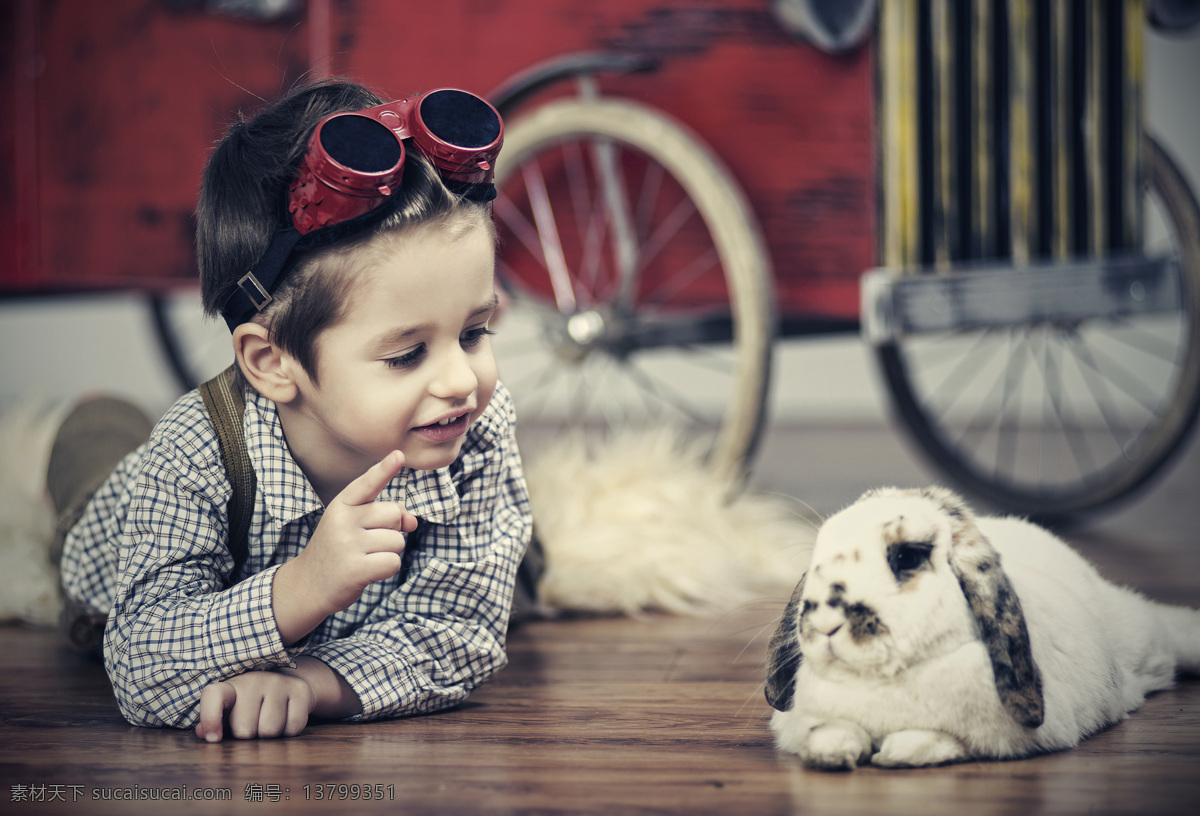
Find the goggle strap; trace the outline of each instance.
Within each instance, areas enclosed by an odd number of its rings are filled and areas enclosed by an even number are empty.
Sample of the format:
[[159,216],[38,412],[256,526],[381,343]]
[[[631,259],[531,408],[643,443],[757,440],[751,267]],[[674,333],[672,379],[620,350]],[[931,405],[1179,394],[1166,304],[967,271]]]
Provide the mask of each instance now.
[[462,182],[443,178],[443,182],[447,189],[453,193],[476,203],[486,203],[495,199],[498,194],[494,184],[487,183]]
[[255,266],[238,281],[237,288],[231,294],[222,312],[231,331],[238,325],[266,307],[272,300],[271,294],[286,268],[287,261],[302,235],[294,228],[289,228],[276,233],[266,251]]

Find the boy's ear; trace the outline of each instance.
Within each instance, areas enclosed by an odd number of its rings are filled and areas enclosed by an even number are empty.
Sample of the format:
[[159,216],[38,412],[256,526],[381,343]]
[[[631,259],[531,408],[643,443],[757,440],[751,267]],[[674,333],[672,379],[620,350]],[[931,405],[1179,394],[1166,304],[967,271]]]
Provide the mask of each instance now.
[[245,322],[235,328],[232,337],[236,359],[246,380],[261,394],[276,403],[288,403],[294,400],[299,393],[295,373],[299,366],[292,357],[272,341],[266,327],[253,322]]

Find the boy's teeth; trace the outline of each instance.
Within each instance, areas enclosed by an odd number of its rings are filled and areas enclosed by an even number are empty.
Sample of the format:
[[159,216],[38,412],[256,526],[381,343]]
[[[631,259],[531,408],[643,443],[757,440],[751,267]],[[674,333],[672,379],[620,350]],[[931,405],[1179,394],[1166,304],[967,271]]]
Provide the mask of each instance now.
[[448,425],[458,417],[451,417],[441,420],[435,424],[437,424],[440,426]]

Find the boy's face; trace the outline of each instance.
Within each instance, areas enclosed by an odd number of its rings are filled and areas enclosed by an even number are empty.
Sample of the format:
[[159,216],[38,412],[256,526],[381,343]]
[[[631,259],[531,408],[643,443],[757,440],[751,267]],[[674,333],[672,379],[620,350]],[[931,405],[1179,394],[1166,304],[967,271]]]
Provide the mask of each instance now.
[[443,229],[427,227],[397,238],[385,237],[388,253],[354,286],[342,321],[323,332],[316,342],[316,366],[319,385],[302,376],[300,395],[290,407],[299,420],[285,425],[292,452],[315,485],[344,485],[393,451],[402,450],[408,468],[433,469],[448,466],[458,456],[468,428],[486,409],[497,383],[497,371],[487,328],[497,305],[493,286],[494,250],[491,236],[480,227],[450,238]]

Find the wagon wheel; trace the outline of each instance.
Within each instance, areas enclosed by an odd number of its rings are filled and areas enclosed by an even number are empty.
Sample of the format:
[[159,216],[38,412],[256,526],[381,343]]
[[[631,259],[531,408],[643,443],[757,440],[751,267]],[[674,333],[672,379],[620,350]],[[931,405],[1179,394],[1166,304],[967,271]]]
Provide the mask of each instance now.
[[[712,469],[741,477],[756,446],[764,417],[774,330],[768,261],[752,212],[731,176],[696,138],[662,114],[626,100],[571,98],[550,103],[509,124],[498,170],[495,215],[502,239],[497,278],[511,300],[509,312],[529,319],[509,321],[495,341],[502,375],[515,398],[522,426],[569,427],[597,440],[613,429],[672,425],[705,439]],[[536,327],[526,338],[513,338],[517,324]]]
[[896,410],[918,444],[937,466],[967,490],[1000,508],[1053,521],[1069,518],[1128,496],[1161,470],[1184,441],[1200,407],[1200,208],[1177,167],[1151,138],[1143,140],[1147,203],[1144,257],[1167,257],[1167,268],[1178,281],[1178,300],[1170,311],[976,329],[943,334],[915,335],[878,347],[878,355]]

